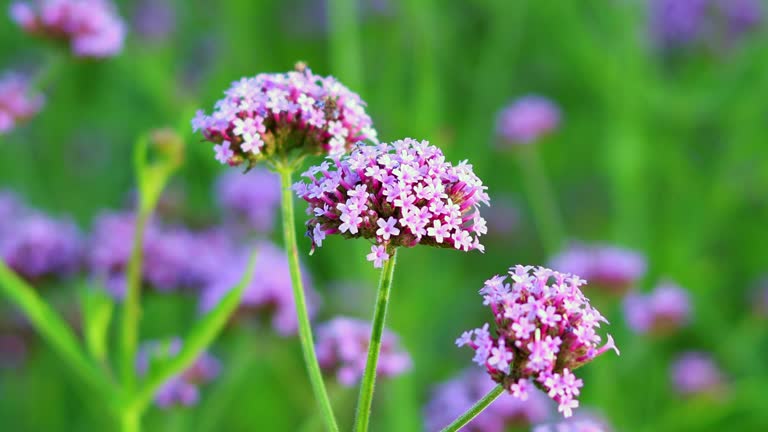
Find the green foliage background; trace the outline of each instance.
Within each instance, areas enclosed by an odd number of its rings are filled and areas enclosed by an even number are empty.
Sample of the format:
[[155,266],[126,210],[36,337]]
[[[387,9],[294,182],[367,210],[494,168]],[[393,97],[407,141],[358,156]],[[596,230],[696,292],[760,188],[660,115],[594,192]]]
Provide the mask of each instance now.
[[[618,431],[673,431],[768,430],[768,332],[765,319],[754,316],[750,294],[768,265],[768,145],[768,42],[764,29],[729,51],[695,48],[662,54],[647,38],[644,1],[480,0],[440,2],[433,0],[391,1],[388,12],[356,14],[351,0],[330,0],[330,23],[310,0],[175,1],[176,27],[167,39],[147,40],[131,32],[123,55],[104,62],[80,62],[61,57],[45,109],[28,125],[0,138],[0,186],[17,191],[36,207],[73,215],[85,230],[100,209],[121,207],[133,185],[129,154],[136,137],[155,127],[186,125],[197,106],[209,110],[232,80],[264,71],[285,71],[302,59],[317,73],[337,76],[365,99],[383,141],[409,136],[426,139],[443,148],[451,161],[469,159],[493,197],[511,196],[521,204],[521,223],[512,238],[488,237],[486,254],[419,248],[400,251],[388,326],[398,332],[415,361],[412,373],[378,384],[374,410],[374,429],[380,431],[420,431],[420,413],[431,386],[470,365],[470,353],[452,345],[457,335],[489,318],[477,293],[484,280],[517,263],[545,264],[549,259],[537,235],[514,155],[496,151],[494,133],[495,113],[513,98],[533,91],[553,98],[563,109],[563,125],[539,147],[554,187],[570,239],[611,242],[645,252],[650,270],[639,289],[649,289],[662,278],[672,279],[692,292],[695,313],[690,327],[673,336],[654,340],[628,332],[617,301],[588,292],[612,322],[610,329],[622,350],[622,357],[607,355],[580,371],[585,382],[582,404],[604,414]],[[205,390],[199,407],[171,412],[152,410],[144,423],[149,431],[273,431],[312,430],[314,406],[296,340],[280,338],[263,329],[231,328],[212,349],[224,362],[223,377]],[[98,400],[90,400],[46,346],[36,340],[23,367],[0,370],[0,429],[11,431],[99,431],[116,429]],[[321,320],[342,312],[366,318],[372,314],[376,273],[364,259],[366,243],[331,239],[313,257],[303,257],[324,300]],[[667,371],[672,358],[685,348],[711,351],[728,378],[728,390],[721,400],[682,400],[672,393]],[[215,218],[212,182],[224,169],[213,160],[211,148],[188,134],[187,161],[172,187],[183,192],[186,218],[193,225]],[[196,315],[194,298],[148,295],[141,332],[145,338],[169,336],[187,330]],[[5,17],[0,19],[0,70],[21,65],[33,70],[49,61],[56,51],[42,42],[28,38]],[[351,421],[355,391],[332,387],[336,409],[345,428]],[[44,291],[61,305],[76,302],[71,286],[51,286]],[[328,288],[339,279],[360,285],[353,297]],[[138,5],[125,1],[118,3],[122,16],[133,17]]]

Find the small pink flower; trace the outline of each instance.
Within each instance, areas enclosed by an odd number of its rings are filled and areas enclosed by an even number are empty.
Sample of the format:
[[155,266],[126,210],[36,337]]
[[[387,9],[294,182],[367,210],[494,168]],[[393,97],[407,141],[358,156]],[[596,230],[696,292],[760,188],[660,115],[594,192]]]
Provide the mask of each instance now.
[[374,267],[379,268],[383,267],[383,262],[389,259],[390,257],[386,250],[386,247],[382,245],[372,245],[371,249],[371,253],[366,256],[367,260],[374,262]]

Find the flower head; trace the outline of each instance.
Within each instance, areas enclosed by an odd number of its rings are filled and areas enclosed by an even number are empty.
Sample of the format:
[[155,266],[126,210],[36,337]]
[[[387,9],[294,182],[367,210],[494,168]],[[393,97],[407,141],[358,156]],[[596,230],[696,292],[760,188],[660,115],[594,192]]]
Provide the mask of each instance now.
[[[180,374],[171,378],[160,388],[155,396],[155,402],[158,407],[165,409],[177,406],[193,406],[199,401],[199,386],[210,382],[219,375],[220,363],[216,358],[207,353],[203,353],[192,365]],[[182,343],[179,338],[175,338],[171,341],[164,343],[157,341],[150,341],[142,344],[137,356],[136,367],[140,375],[146,375],[154,361],[162,359],[174,358],[181,351]]]
[[233,217],[236,222],[243,223],[249,228],[262,233],[268,233],[273,230],[276,211],[280,203],[280,187],[279,178],[274,174],[263,168],[256,168],[245,174],[229,171],[223,174],[218,180],[216,190],[216,197],[220,207],[225,211],[226,216]]
[[17,125],[32,117],[40,111],[44,103],[44,99],[42,95],[32,90],[27,79],[20,75],[12,72],[7,72],[0,77],[0,135],[10,132]]
[[487,232],[484,219],[479,214],[479,204],[489,204],[489,199],[481,180],[473,173],[472,166],[463,161],[455,166],[446,161],[441,151],[427,142],[408,138],[388,144],[383,143],[375,146],[359,146],[352,153],[311,168],[304,175],[310,183],[299,182],[293,186],[297,194],[309,203],[308,214],[312,216],[307,223],[307,235],[313,240],[313,246],[320,246],[323,239],[329,234],[339,234],[347,238],[360,237],[373,240],[375,244],[367,258],[378,266],[389,257],[387,250],[391,247],[411,247],[418,244],[459,249],[465,251],[475,249],[484,250],[478,238]]
[[[497,384],[481,371],[473,369],[465,371],[453,379],[440,384],[433,389],[431,398],[424,409],[425,427],[428,432],[438,431],[462,414],[487,393]],[[552,410],[551,402],[547,398],[545,394],[536,389],[530,389],[525,400],[513,397],[502,397],[494,401],[479,415],[463,428],[460,432],[503,432],[514,426],[527,426],[544,421]]]
[[251,78],[243,78],[235,82],[225,93],[225,98],[217,102],[213,113],[209,117],[201,109],[192,121],[193,130],[201,132],[207,140],[217,144],[216,157],[220,162],[235,166],[247,162],[248,166],[276,155],[286,155],[294,149],[303,154],[328,154],[335,156],[345,153],[357,142],[365,140],[376,141],[376,135],[370,118],[365,111],[365,104],[358,95],[350,91],[334,78],[315,75],[304,64],[298,64],[296,71],[280,74],[259,74]]
[[[330,321],[320,325],[317,330],[316,350],[319,364],[323,369],[334,373],[339,382],[344,386],[354,386],[363,375],[366,363],[368,347],[370,342],[371,326],[369,322],[347,317],[336,317]],[[392,332],[385,330],[381,340],[381,350],[377,370],[379,376],[391,377],[399,375],[410,370],[412,364],[410,356],[400,345],[399,338]]]
[[600,324],[607,321],[589,302],[579,288],[586,283],[579,276],[558,272],[542,267],[517,266],[510,269],[511,282],[507,284],[507,277],[497,276],[487,281],[480,291],[485,303],[493,312],[496,329],[494,334],[489,333],[487,324],[483,327],[470,331],[457,340],[458,346],[469,345],[475,352],[474,361],[485,369],[495,381],[502,384],[513,395],[522,399],[528,393],[525,389],[534,385],[545,391],[558,405],[558,410],[566,417],[571,417],[572,409],[578,406],[577,398],[584,383],[571,372],[610,349],[618,351],[611,336],[607,336],[607,342],[600,348],[601,338],[596,331]]
[[593,286],[602,288],[613,293],[622,294],[644,275],[647,267],[646,259],[641,253],[632,250],[609,245],[596,244],[590,245],[576,244],[563,251],[550,261],[550,266],[569,273],[578,274],[586,279]]
[[36,1],[19,1],[11,4],[10,10],[11,18],[26,32],[55,40],[61,40],[69,44],[74,55],[79,57],[102,58],[115,56],[122,51],[126,29],[113,4],[107,0],[38,0]]
[[690,396],[698,394],[710,394],[717,395],[722,393],[724,383],[722,373],[710,355],[702,352],[691,351],[683,353],[673,363],[670,369],[671,380],[675,390],[680,394],[684,396]]
[[[298,327],[288,262],[285,252],[267,241],[255,244],[256,260],[253,278],[244,291],[238,311],[241,317],[252,315],[262,318],[270,318],[273,329],[282,335],[291,335],[297,333]],[[203,290],[199,306],[203,313],[215,307],[226,294],[237,285],[246,269],[249,255],[254,248],[235,252],[216,275]],[[307,306],[311,317],[317,310],[318,298],[305,271],[301,273],[305,275],[304,285],[307,296]]]
[[557,128],[560,122],[560,110],[553,102],[546,98],[536,95],[528,95],[518,99],[498,113],[496,129],[497,134],[505,144],[529,144],[536,141],[546,134]]
[[624,300],[624,313],[629,327],[637,333],[644,333],[665,334],[676,330],[684,325],[690,319],[691,309],[690,300],[687,292],[682,288],[670,282],[662,282],[649,294],[629,293]]

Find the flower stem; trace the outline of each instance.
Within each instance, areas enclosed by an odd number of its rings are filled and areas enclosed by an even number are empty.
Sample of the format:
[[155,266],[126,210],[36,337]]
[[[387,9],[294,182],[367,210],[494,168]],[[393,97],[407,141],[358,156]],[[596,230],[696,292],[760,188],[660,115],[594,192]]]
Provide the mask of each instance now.
[[533,212],[536,226],[547,253],[553,255],[559,251],[565,236],[565,232],[555,196],[548,178],[544,172],[535,144],[518,149],[519,163],[524,176],[524,181],[530,205]]
[[306,366],[312,388],[320,408],[327,430],[335,432],[339,430],[321,372],[315,351],[313,338],[307,308],[299,264],[298,250],[294,226],[294,220],[293,195],[291,189],[293,168],[287,165],[280,165],[277,170],[280,176],[282,192],[281,196],[282,218],[284,241],[288,258],[294,298],[297,312],[299,337]]
[[387,309],[393,278],[393,274],[396,261],[396,249],[392,249],[390,258],[384,264],[381,274],[375,307],[366,365],[360,388],[355,421],[355,432],[364,432],[368,430],[375,383],[376,373]]
[[127,411],[122,414],[120,418],[121,432],[140,432],[141,428],[140,423],[140,417],[138,413],[133,411]]
[[478,415],[503,393],[504,389],[501,385],[497,385],[487,394],[464,413],[450,424],[441,430],[441,432],[453,432],[457,431],[468,423]]

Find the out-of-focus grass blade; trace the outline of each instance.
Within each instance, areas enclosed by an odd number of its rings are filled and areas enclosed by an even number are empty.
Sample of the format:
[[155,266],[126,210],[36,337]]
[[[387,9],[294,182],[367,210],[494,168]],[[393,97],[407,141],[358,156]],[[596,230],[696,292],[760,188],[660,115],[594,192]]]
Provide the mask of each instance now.
[[216,338],[228,320],[239,304],[244,291],[251,281],[255,265],[256,253],[254,252],[251,256],[246,270],[240,282],[222,298],[216,307],[209,312],[199,321],[195,325],[183,340],[182,347],[178,355],[162,363],[150,371],[150,375],[130,402],[130,409],[142,409],[149,402],[160,387],[170,378],[180,373],[190,366],[200,354],[204,352]]
[[83,351],[76,337],[67,324],[52,307],[39,296],[36,291],[17,275],[0,259],[0,291],[27,316],[34,327],[47,342],[52,346],[55,351],[73,370],[78,376],[95,390],[108,394],[110,390],[110,382],[100,369],[91,362]]
[[83,329],[87,350],[97,360],[103,364],[107,363],[108,357],[108,351],[107,336],[114,308],[114,303],[110,296],[102,289],[100,289],[85,281],[80,288],[80,293],[83,318]]

